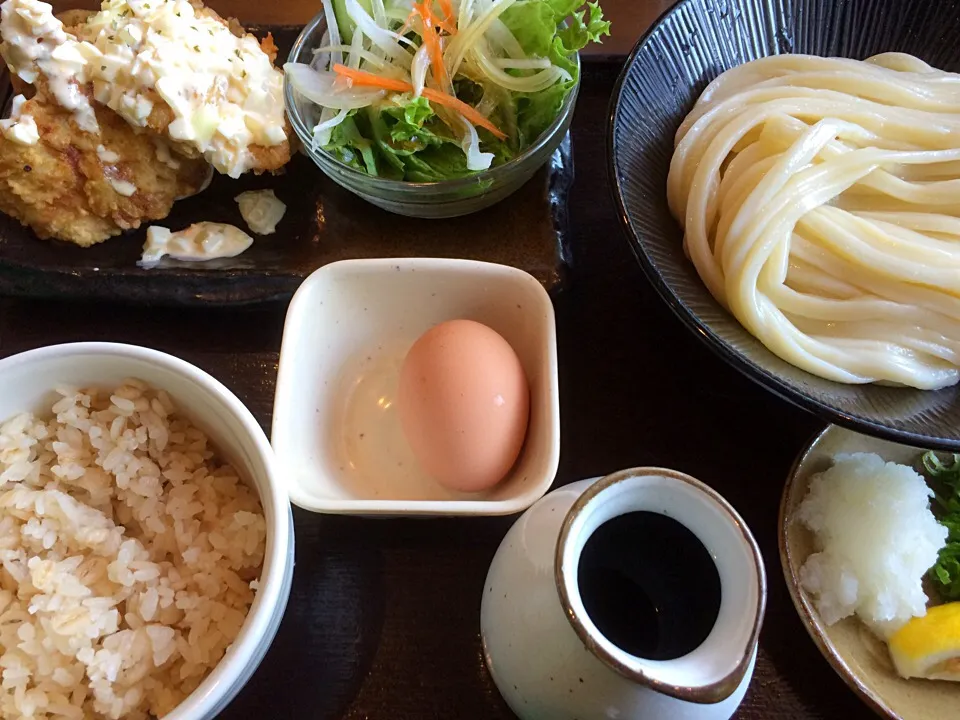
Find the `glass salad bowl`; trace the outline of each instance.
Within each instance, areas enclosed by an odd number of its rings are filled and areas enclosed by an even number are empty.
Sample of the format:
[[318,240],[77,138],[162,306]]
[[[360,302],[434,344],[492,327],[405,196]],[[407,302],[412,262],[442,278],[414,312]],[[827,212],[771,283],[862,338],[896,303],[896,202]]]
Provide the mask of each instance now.
[[[558,116],[533,144],[508,162],[468,177],[432,182],[414,182],[373,176],[349,166],[313,143],[313,129],[319,121],[321,108],[295,91],[289,81],[285,83],[284,95],[287,115],[306,153],[327,176],[343,187],[373,204],[395,214],[424,218],[444,218],[465,215],[484,209],[506,198],[526,183],[547,161],[563,141],[571,123],[579,87],[579,80],[567,97]],[[322,11],[303,30],[289,53],[287,62],[316,65],[314,49],[319,47],[327,27],[325,15]],[[579,57],[575,61],[579,67]]]

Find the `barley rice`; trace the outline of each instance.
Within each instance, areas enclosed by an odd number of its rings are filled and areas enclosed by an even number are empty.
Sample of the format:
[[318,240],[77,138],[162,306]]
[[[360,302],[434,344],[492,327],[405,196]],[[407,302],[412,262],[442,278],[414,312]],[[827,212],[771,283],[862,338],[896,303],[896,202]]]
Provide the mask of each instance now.
[[111,391],[62,388],[49,416],[41,419],[25,412],[0,424],[0,718],[146,718],[166,715],[201,683],[236,637],[253,600],[264,555],[266,527],[258,497],[216,453],[203,433],[177,412],[168,394],[130,379]]

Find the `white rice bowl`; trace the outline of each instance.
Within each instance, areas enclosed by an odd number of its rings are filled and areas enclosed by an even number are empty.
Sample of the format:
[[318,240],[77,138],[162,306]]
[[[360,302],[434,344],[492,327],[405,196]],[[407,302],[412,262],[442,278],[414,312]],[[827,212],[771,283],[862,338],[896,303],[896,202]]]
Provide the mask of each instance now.
[[212,447],[205,435],[177,412],[169,396],[135,379],[103,392],[61,387],[50,415],[37,417],[27,413],[0,421],[0,718],[146,718],[166,715],[203,681],[235,640],[253,603],[264,558],[267,529],[259,497]]

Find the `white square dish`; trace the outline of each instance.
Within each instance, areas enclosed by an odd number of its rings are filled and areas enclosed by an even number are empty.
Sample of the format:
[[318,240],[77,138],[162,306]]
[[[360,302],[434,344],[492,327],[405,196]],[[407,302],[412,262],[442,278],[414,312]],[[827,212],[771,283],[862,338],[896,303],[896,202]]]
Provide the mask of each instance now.
[[[286,478],[291,502],[316,512],[367,515],[503,515],[521,512],[542,496],[553,482],[560,458],[559,401],[555,319],[551,300],[539,282],[530,275],[513,267],[466,260],[416,258],[402,259],[347,260],[327,265],[308,276],[291,301],[284,328],[273,416],[272,443]],[[487,325],[502,335],[520,357],[530,387],[530,420],[523,451],[508,477],[486,493],[466,495],[443,488],[421,470],[404,438],[394,404],[402,360],[416,339],[435,324],[454,319],[470,319]]]

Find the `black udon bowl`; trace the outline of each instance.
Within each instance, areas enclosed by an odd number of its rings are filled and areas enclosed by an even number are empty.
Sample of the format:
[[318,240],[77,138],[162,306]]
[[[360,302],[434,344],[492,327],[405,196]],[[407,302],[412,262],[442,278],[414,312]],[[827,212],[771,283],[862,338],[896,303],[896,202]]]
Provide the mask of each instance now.
[[681,0],[640,39],[627,61],[612,97],[609,133],[609,167],[621,221],[636,256],[650,281],[679,318],[720,356],[768,390],[832,422],[875,436],[933,449],[960,450],[960,387],[929,391],[871,385],[846,385],[818,378],[779,359],[743,329],[711,296],[682,251],[682,233],[667,206],[666,185],[675,131],[709,81],[733,66],[771,54],[798,53],[862,59],[881,52],[896,51],[912,54],[943,70],[960,71],[960,2],[952,0]]

